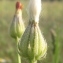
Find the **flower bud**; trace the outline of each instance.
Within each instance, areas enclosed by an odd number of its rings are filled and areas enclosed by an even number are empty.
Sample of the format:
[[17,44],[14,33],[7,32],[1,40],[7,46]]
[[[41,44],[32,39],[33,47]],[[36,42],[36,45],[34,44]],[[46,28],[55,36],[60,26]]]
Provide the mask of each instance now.
[[21,6],[20,2],[17,2],[16,4],[17,10],[16,8],[16,13],[15,14],[12,22],[10,28],[10,35],[14,38],[18,38],[16,37],[20,38],[22,35],[25,29],[22,17],[22,10],[21,8],[20,10]]
[[21,56],[26,58],[31,61],[32,60],[37,61],[35,60],[39,60],[46,55],[47,48],[47,44],[42,34],[41,33],[41,32],[37,23],[29,23],[29,24],[24,33],[20,42],[19,43],[18,48],[19,46],[19,51],[21,52],[19,52]]

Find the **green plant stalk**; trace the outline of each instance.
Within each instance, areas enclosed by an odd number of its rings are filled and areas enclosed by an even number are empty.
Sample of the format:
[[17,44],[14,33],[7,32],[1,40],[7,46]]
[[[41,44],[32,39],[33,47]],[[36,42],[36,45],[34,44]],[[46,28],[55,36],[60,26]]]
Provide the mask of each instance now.
[[[18,58],[18,63],[21,63],[21,57],[18,53],[18,52],[17,53],[17,57],[18,55],[17,60]],[[19,39],[17,36],[16,40],[17,44],[17,51],[18,51],[20,51],[18,49],[18,45]]]
[[59,42],[58,38],[56,38],[55,47],[55,51],[53,59],[54,57],[53,61],[54,59],[54,63],[59,63],[59,51],[60,51],[59,47],[59,43],[57,42]]
[[37,59],[36,61],[32,60],[28,63],[37,63]]
[[[59,36],[57,35],[56,34],[54,30],[52,28],[51,30],[51,34],[53,47],[53,52],[52,50],[53,54],[53,62],[51,63],[59,63],[59,53],[60,49],[59,44]],[[58,34],[58,33],[57,32],[57,34]]]

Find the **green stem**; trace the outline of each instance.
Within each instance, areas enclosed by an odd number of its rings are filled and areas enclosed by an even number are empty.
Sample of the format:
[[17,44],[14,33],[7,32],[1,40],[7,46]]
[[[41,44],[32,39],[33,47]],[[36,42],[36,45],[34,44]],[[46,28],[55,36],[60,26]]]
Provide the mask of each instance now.
[[59,52],[60,48],[59,50],[59,44],[57,40],[56,43],[56,44],[54,56],[54,63],[59,63]]
[[[21,63],[21,57],[18,53],[18,52],[17,53],[18,57],[18,63]],[[17,44],[17,52],[18,50],[19,51],[18,49],[18,45],[19,39],[17,36],[16,40]]]
[[37,63],[37,61],[32,60],[28,63]]

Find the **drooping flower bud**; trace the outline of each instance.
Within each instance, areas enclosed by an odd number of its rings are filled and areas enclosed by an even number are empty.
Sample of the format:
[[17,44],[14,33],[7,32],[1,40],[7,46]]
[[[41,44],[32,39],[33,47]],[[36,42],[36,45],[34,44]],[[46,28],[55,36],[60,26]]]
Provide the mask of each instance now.
[[35,61],[39,60],[46,55],[47,49],[47,44],[42,34],[41,33],[40,29],[39,28],[38,23],[36,23],[30,22],[23,35],[21,41],[20,41],[18,46],[19,48],[20,54],[21,56],[26,58],[30,61]]
[[17,2],[16,5],[16,11],[12,22],[10,28],[10,35],[14,38],[16,39],[18,37],[19,39],[22,35],[25,29],[22,17],[22,4],[19,2]]

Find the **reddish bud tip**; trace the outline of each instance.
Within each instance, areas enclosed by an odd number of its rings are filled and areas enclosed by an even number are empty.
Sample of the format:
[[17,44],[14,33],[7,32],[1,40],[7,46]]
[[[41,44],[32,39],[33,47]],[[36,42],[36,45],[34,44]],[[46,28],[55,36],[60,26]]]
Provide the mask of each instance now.
[[22,4],[20,2],[16,2],[16,9],[22,9]]

